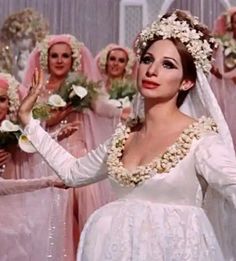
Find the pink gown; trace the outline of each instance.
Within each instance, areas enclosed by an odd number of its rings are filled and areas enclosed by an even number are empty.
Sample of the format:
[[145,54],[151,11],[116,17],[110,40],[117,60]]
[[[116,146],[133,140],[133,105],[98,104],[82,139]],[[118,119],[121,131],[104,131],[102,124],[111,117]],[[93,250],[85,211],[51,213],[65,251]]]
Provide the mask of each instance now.
[[[85,132],[86,137],[86,141],[87,147],[89,151],[96,148],[101,144],[105,142],[114,132],[117,126],[121,119],[122,109],[116,107],[112,104],[108,102],[109,96],[106,86],[108,81],[108,77],[106,73],[102,71],[99,65],[100,63],[99,61],[103,52],[102,50],[96,57],[95,60],[97,68],[97,72],[98,78],[103,84],[100,93],[99,97],[93,105],[93,110],[89,110],[85,111],[84,116],[84,121],[85,129],[90,131]],[[99,197],[100,201],[97,201],[96,206],[102,206],[112,201],[116,198],[108,181],[108,178],[91,186],[98,186],[99,190]],[[131,74],[125,77],[132,79],[136,79],[137,65],[134,60],[131,69]],[[120,48],[127,52],[126,48],[124,48],[115,44],[111,44],[106,47],[112,48]]]
[[[31,246],[27,251],[29,256],[29,260],[42,261],[40,260],[65,261],[71,261],[75,260],[76,251],[78,243],[79,232],[78,225],[78,218],[76,213],[77,205],[77,201],[75,193],[75,189],[68,189],[66,190],[54,188],[50,188],[29,193],[24,197],[24,206],[21,211],[28,214],[25,214],[24,224],[29,231],[30,237],[26,237],[26,231],[25,234],[25,238],[21,243]],[[16,171],[11,173],[11,178],[29,179],[55,175],[54,171],[48,166],[38,153],[29,154],[22,152],[18,152],[15,158],[16,166]],[[81,128],[72,135],[61,142],[62,146],[76,156],[81,156],[76,152],[84,153],[84,144],[81,140]],[[77,113],[75,113],[64,119],[68,122],[80,119],[81,115]],[[52,134],[60,128],[60,124],[58,124],[52,128],[47,128],[47,131]],[[43,241],[43,243],[39,245],[38,243]]]
[[214,75],[210,75],[210,84],[219,104],[226,120],[230,130],[233,140],[234,146],[236,149],[236,125],[235,121],[236,117],[236,108],[235,104],[236,98],[236,83],[231,79],[236,76],[236,69],[234,69],[228,72],[225,72],[224,67],[224,59],[223,52],[221,47],[220,46],[215,54],[215,60],[214,65],[219,71],[222,74],[223,78],[219,79],[215,76]]
[[[44,201],[48,200],[47,196],[53,188],[46,188],[53,184],[49,184],[50,179],[48,178],[17,180],[4,179],[0,178],[0,238],[1,242],[0,253],[1,260],[21,261],[40,260],[47,260],[46,254],[48,253],[48,244],[49,238],[42,237],[40,241],[40,248],[38,239],[39,240],[41,236],[45,236],[41,229],[47,225],[48,226],[49,219],[47,217],[48,208],[44,208],[44,203],[42,195],[45,194]],[[3,177],[5,178],[9,178],[13,177],[17,170],[17,166],[15,163],[15,158],[19,156],[21,152],[17,151],[8,162]],[[41,209],[41,214],[44,214],[45,219],[41,219],[39,216],[39,209]],[[22,193],[24,192],[29,192],[31,191],[36,191],[30,193]],[[52,181],[56,177],[52,177]],[[17,193],[21,193],[23,194],[15,194]]]

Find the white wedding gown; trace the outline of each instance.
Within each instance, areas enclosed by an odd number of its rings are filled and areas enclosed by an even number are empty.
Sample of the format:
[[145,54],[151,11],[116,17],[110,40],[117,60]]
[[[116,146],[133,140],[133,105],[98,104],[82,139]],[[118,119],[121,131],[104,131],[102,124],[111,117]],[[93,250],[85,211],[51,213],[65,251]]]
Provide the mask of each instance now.
[[[132,188],[120,186],[117,181],[111,180],[112,185],[117,196],[116,200],[95,211],[90,217],[83,231],[77,258],[78,261],[101,261],[105,260],[124,261],[182,261],[186,260],[193,261],[212,261],[235,260],[224,256],[212,226],[203,208],[204,196],[208,185],[219,192],[236,206],[236,162],[234,156],[229,154],[219,135],[213,132],[208,132],[198,139],[193,140],[188,154],[173,168],[168,173],[158,174],[147,180],[142,184]],[[28,137],[68,186],[80,186],[103,179],[107,177],[106,166],[107,152],[109,148],[110,140],[103,144],[83,158],[76,159],[66,152],[41,129],[36,120],[32,120],[25,130]]]

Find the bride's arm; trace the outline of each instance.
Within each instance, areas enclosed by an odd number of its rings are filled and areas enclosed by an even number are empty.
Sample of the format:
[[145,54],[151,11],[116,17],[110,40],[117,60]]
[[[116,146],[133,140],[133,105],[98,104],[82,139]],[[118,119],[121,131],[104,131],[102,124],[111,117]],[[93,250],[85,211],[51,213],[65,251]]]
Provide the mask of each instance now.
[[69,153],[54,140],[50,136],[43,128],[41,128],[38,120],[31,119],[29,123],[25,128],[24,131],[28,138],[32,143],[37,150],[47,162],[55,171],[58,176],[63,180],[66,185],[71,186],[82,186],[88,184],[93,183],[106,178],[106,164],[107,152],[109,141],[101,145],[95,150],[90,152],[85,156],[77,159]]
[[63,188],[63,183],[56,176],[52,176],[50,177],[44,177],[36,179],[20,179],[16,180],[12,179],[4,179],[0,178],[0,195],[6,195],[19,193],[35,191],[40,189],[54,186]]

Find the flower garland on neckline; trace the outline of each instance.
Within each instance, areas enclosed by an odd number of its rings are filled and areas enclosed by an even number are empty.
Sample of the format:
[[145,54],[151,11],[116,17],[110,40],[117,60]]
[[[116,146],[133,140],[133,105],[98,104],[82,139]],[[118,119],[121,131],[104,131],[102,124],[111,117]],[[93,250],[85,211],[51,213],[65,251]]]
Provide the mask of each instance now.
[[173,168],[186,156],[190,149],[193,140],[198,139],[204,134],[212,131],[217,133],[217,127],[215,123],[212,118],[207,118],[203,116],[200,118],[185,129],[183,131],[174,144],[169,147],[162,155],[157,157],[153,159],[150,163],[139,166],[133,171],[131,171],[125,168],[121,160],[123,151],[127,140],[131,131],[130,127],[121,124],[117,129],[115,133],[111,142],[111,146],[108,152],[107,165],[109,178],[117,182],[124,187],[134,187],[141,184],[146,180],[152,178],[154,175],[159,174],[167,173]]

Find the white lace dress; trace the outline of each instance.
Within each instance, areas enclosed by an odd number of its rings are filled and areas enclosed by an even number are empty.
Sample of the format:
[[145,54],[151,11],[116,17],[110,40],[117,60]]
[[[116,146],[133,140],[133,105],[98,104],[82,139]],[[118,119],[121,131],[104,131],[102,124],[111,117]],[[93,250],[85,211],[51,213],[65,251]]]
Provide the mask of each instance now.
[[[35,146],[68,186],[79,186],[106,178],[108,171],[117,199],[94,212],[89,219],[83,231],[77,258],[78,261],[101,261],[105,260],[126,261],[181,261],[185,260],[194,261],[213,261],[234,260],[224,257],[212,226],[203,208],[203,200],[207,185],[211,186],[236,205],[236,160],[230,156],[227,149],[209,122],[203,118],[185,130],[176,142],[164,154],[145,166],[140,167],[142,174],[137,177],[123,168],[123,172],[118,175],[112,173],[112,159],[116,159],[112,150],[112,146],[117,143],[124,133],[122,127],[113,138],[90,153],[85,157],[76,159],[67,153],[50,138],[45,131],[38,126],[37,122],[32,120],[25,130],[26,133]],[[129,176],[128,181],[123,178],[124,172]],[[130,186],[135,181],[137,186]],[[162,172],[156,171],[162,169]]]

